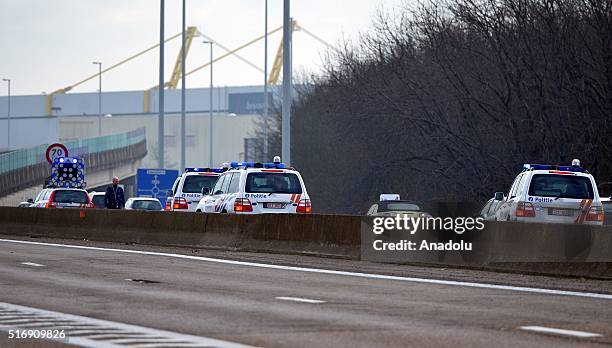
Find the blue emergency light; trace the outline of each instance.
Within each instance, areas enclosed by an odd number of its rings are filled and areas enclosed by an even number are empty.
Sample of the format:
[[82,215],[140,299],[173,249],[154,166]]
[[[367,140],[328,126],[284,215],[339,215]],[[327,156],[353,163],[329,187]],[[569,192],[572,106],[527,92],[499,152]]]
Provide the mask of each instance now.
[[230,165],[231,168],[242,168],[240,167],[249,168],[266,168],[270,169],[272,168],[281,169],[285,169],[286,165],[283,163],[275,163],[243,162],[231,162]]
[[266,168],[286,169],[286,165],[283,163],[263,163],[263,167]]
[[224,172],[228,169],[224,168],[207,168],[191,167],[187,167],[189,168],[185,168],[185,173],[194,172],[203,172],[222,173]]
[[532,170],[556,170],[560,171],[577,172],[585,172],[587,171],[583,168],[579,166],[562,166],[554,165],[532,164],[524,164],[523,167],[523,171]]
[[53,160],[52,165],[51,175],[49,183],[49,187],[62,188],[78,188],[83,189],[86,187],[85,176],[85,168],[83,160],[81,158],[69,157],[58,157]]

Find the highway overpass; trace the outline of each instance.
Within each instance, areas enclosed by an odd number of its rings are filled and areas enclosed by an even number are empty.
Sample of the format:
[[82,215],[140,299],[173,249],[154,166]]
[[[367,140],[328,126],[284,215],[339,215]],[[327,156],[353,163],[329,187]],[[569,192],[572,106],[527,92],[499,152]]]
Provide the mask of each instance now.
[[[141,160],[147,155],[146,135],[144,127],[129,132],[72,141],[64,143],[68,150],[70,156],[82,157],[85,161],[86,169],[86,180],[88,189],[106,185],[110,183],[113,176],[117,176],[123,179],[128,185],[125,192],[129,195],[133,190],[130,178],[135,176],[137,170],[140,166]],[[50,174],[50,166],[45,157],[45,150],[49,144],[44,144],[33,148],[21,149],[0,155],[0,205],[7,206],[14,206],[21,202],[34,197],[42,188],[44,181]]]

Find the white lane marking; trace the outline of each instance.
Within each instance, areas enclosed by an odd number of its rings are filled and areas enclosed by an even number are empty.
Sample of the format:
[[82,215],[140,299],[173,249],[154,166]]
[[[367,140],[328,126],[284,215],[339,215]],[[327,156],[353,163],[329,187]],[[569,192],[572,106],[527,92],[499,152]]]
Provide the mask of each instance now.
[[520,329],[528,331],[532,331],[537,332],[553,334],[583,338],[603,337],[601,334],[581,331],[568,330],[562,329],[552,328],[537,326],[521,326]]
[[[250,347],[242,344],[205,337],[196,336],[132,325],[121,323],[52,311],[0,302],[0,317],[9,310],[16,313],[10,316],[20,315],[26,318],[38,317],[47,319],[51,330],[58,330],[53,324],[68,321],[78,325],[89,325],[93,327],[88,330],[75,330],[65,329],[65,338],[51,339],[73,345],[96,348],[110,348],[132,346],[128,343],[121,343],[121,339],[135,339],[136,335],[140,335],[147,342],[140,346],[177,346],[233,348]],[[10,324],[0,322],[0,332],[21,329],[20,323]]]
[[34,267],[44,267],[44,265],[36,263],[30,262],[21,262],[21,264]]
[[275,297],[276,299],[281,300],[290,301],[307,303],[316,304],[325,303],[326,301],[311,299],[304,298],[290,297]]
[[401,281],[430,284],[456,286],[521,292],[552,295],[559,295],[612,300],[612,294],[560,290],[540,288],[503,285],[458,281],[385,275],[377,274],[332,270],[311,268],[288,266],[231,260],[178,254],[132,250],[83,246],[66,244],[48,243],[16,240],[0,239],[0,242],[35,245],[76,249],[91,250],[157,256],[194,260],[217,263],[273,269],[313,273],[375,279]]

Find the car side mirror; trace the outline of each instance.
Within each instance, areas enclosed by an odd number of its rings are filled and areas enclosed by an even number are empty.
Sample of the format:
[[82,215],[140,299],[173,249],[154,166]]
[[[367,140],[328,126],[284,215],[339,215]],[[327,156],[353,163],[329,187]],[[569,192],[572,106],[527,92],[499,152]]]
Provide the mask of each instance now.
[[202,187],[201,193],[203,194],[201,195],[207,196],[205,195],[210,195],[211,191],[211,188],[209,187]]
[[504,199],[504,193],[502,192],[495,192],[494,200],[495,199],[497,201],[503,201]]
[[26,200],[28,201],[26,202],[30,203],[34,203],[34,200],[31,198],[30,198]]
[[167,196],[173,196],[174,194],[173,190],[167,190]]

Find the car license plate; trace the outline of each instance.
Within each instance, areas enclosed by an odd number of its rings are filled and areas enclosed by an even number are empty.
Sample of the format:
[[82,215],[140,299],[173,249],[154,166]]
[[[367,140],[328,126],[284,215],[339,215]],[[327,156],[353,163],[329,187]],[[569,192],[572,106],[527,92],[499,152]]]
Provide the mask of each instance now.
[[264,206],[265,208],[274,209],[281,209],[283,208],[283,204],[281,203],[265,203]]
[[549,209],[549,215],[564,216],[573,216],[574,214],[574,210],[572,209],[551,208],[549,208]]

